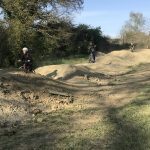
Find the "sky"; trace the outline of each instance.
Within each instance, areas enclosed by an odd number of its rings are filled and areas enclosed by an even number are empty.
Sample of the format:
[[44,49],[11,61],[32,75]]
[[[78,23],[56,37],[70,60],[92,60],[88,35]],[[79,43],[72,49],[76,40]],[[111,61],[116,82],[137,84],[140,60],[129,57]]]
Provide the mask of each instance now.
[[84,2],[83,9],[79,12],[74,14],[74,23],[77,24],[86,24],[91,26],[92,27],[98,27],[100,26],[102,30],[104,35],[107,35],[113,37],[117,37],[119,34],[122,27],[129,18],[130,11],[131,12],[139,12],[143,14],[145,18],[150,18],[150,0],[84,0]]

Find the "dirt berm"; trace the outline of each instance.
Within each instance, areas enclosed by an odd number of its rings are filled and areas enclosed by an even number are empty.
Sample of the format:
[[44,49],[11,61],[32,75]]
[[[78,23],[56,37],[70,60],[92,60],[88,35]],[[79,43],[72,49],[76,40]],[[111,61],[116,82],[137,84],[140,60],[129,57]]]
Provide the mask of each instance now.
[[[17,69],[0,69],[0,138],[0,149],[30,150],[31,149],[47,149],[55,147],[51,149],[74,149],[75,146],[82,145],[78,149],[101,149],[102,145],[112,147],[111,143],[116,144],[116,140],[119,136],[119,144],[123,141],[128,145],[130,141],[133,141],[132,145],[136,145],[138,147],[132,149],[138,149],[139,145],[134,143],[139,142],[141,146],[141,140],[145,144],[146,139],[149,139],[149,134],[145,137],[148,126],[143,130],[143,126],[148,125],[149,125],[149,88],[150,82],[149,78],[150,70],[149,66],[150,58],[150,50],[144,49],[133,53],[126,50],[112,52],[108,54],[103,54],[99,53],[96,58],[96,63],[92,64],[87,63],[83,64],[69,65],[54,65],[42,67],[36,69],[37,74],[29,73],[25,73]],[[139,126],[136,130],[136,121],[139,120]],[[129,110],[129,115],[131,111],[131,116],[127,117],[126,112]],[[143,125],[141,123],[146,115],[147,117]],[[52,80],[54,79],[62,79],[65,81]],[[126,136],[126,138],[122,138],[122,134]],[[136,119],[137,116],[143,119]]]
[[150,61],[150,50],[148,49],[143,49],[135,52],[132,52],[128,50],[114,51],[108,54],[98,54],[97,58],[96,59],[96,63],[92,64],[87,63],[83,64],[69,65],[70,64],[55,65],[45,66],[37,68],[35,71],[38,74],[53,78],[54,79],[58,79],[67,80],[77,76],[83,76],[88,75],[92,77],[98,77],[104,74],[110,75],[121,74],[125,73],[129,71],[130,71],[131,67],[137,65],[141,63],[149,63]]

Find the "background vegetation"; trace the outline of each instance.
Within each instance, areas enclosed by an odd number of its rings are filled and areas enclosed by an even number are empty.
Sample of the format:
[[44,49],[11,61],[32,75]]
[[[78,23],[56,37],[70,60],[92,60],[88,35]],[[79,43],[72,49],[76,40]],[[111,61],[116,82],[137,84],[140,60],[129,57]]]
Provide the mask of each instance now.
[[86,56],[87,59],[88,49],[89,43],[92,41],[96,46],[96,50],[106,53],[117,49],[129,48],[129,43],[134,42],[139,48],[144,47],[149,48],[149,34],[146,34],[143,30],[146,24],[146,20],[141,13],[135,13],[131,12],[129,20],[126,22],[121,31],[120,37],[117,39],[111,39],[110,37],[104,36],[100,27],[94,28],[84,24],[76,25],[73,24],[70,18],[73,11],[77,11],[82,9],[83,4],[84,0],[57,0],[59,1],[51,0],[33,0],[32,2],[27,0],[13,0],[13,4],[11,0],[0,0],[0,8],[2,16],[0,22],[0,67],[13,66],[17,63],[16,62],[19,51],[24,47],[28,47],[31,51],[35,61],[39,66],[39,62],[53,59],[52,61],[59,59],[59,60],[65,57],[80,56]]
[[32,50],[32,54],[35,59],[40,60],[44,60],[48,58],[53,58],[57,59],[58,58],[67,57],[71,55],[79,55],[84,54],[85,56],[88,52],[88,45],[91,40],[97,45],[97,50],[104,49],[105,45],[107,45],[107,38],[102,35],[101,28],[92,28],[87,25],[80,25],[76,26],[72,24],[70,17],[72,12],[82,9],[83,0],[64,0],[62,1],[38,0],[30,1],[14,0],[13,3],[9,0],[0,0],[0,7],[2,11],[2,18],[0,21],[0,66],[6,66],[15,65],[16,60],[19,52],[25,46]]

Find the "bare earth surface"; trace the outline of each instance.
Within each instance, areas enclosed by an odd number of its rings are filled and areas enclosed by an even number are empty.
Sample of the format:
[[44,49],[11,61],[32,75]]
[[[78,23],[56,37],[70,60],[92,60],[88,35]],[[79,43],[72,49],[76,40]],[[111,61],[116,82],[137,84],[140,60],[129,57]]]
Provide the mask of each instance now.
[[[44,149],[94,149],[98,150],[103,149],[110,149],[114,150],[125,149],[150,149],[150,142],[146,140],[150,135],[145,134],[142,129],[143,125],[141,122],[136,127],[136,121],[138,121],[139,117],[150,116],[149,101],[150,97],[149,93],[150,85],[150,49],[145,49],[132,53],[126,50],[112,52],[106,55],[99,55],[95,64],[61,65],[45,66],[36,69],[36,74],[26,74],[17,70],[0,70],[0,149],[21,150]],[[146,134],[150,131],[150,127],[147,127]],[[128,111],[131,114],[128,116]]]

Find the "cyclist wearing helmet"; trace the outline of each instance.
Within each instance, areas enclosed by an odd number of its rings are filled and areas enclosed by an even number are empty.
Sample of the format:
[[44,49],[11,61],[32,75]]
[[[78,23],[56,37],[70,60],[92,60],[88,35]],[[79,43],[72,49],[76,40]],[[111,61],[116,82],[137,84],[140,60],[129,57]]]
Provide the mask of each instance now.
[[25,69],[27,71],[32,71],[33,70],[32,67],[32,58],[30,53],[29,52],[28,48],[24,47],[22,50],[22,54],[21,52],[20,57],[19,63],[20,61],[22,63],[22,67],[21,68]]

